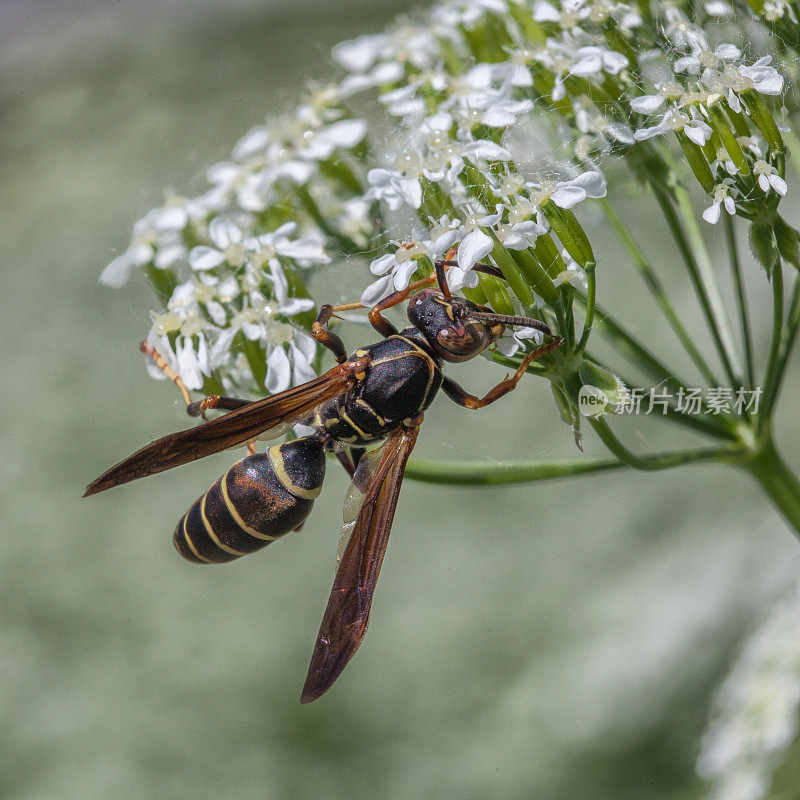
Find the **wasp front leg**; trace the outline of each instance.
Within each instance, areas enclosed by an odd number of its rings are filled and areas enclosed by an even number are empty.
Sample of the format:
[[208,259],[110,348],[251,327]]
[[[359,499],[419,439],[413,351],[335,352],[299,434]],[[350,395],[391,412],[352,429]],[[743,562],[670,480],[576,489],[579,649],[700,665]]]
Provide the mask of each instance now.
[[451,400],[464,407],[475,410],[486,407],[507,394],[513,390],[527,370],[532,361],[558,348],[562,342],[562,338],[555,336],[553,340],[529,353],[523,359],[513,376],[507,377],[490,390],[482,399],[467,392],[457,383],[447,376],[443,377],[442,388]]

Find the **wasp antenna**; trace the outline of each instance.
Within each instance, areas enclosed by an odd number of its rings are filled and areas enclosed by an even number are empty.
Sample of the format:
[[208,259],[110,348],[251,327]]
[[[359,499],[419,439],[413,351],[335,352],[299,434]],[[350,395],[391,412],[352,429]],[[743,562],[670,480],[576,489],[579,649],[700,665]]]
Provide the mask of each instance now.
[[475,319],[482,320],[510,325],[530,327],[534,328],[550,336],[554,336],[551,330],[543,321],[527,317],[498,314],[491,312],[471,312],[470,316]]

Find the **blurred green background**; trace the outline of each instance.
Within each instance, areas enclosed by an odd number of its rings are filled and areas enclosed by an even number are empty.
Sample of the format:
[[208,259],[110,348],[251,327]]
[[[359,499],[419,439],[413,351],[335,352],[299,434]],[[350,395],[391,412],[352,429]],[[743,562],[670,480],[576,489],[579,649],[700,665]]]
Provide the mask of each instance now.
[[[338,40],[380,28],[408,3],[350,0],[337,3],[85,3],[7,3],[0,17],[0,239],[2,243],[3,475],[0,601],[0,798],[437,798],[660,799],[699,796],[693,766],[712,688],[726,669],[742,635],[800,572],[800,546],[748,478],[714,466],[647,475],[624,472],[538,486],[483,490],[405,484],[366,642],[335,688],[319,702],[300,708],[299,693],[333,574],[346,477],[333,466],[309,524],[257,556],[220,568],[198,568],[179,559],[169,539],[177,518],[231,462],[225,454],[82,502],[84,484],[150,439],[188,423],[173,387],[149,380],[136,345],[148,329],[152,296],[143,278],[118,293],[97,285],[99,270],[126,246],[132,221],[162,200],[165,187],[187,194],[204,188],[204,167],[226,156],[234,141],[267,113],[290,106],[306,79],[327,77],[329,48]],[[502,403],[476,416],[439,398],[428,416],[417,452],[426,457],[494,459],[575,455],[571,433],[559,420],[547,386],[532,379]],[[641,333],[655,316],[609,235],[597,229],[601,299]],[[693,316],[688,286],[656,221],[642,214],[638,191],[624,183],[617,200],[658,257],[664,281]],[[796,365],[778,419],[778,439],[791,466],[799,468]],[[352,297],[365,280],[353,265],[335,264],[317,281],[318,299]],[[633,447],[663,445],[666,435],[641,417],[619,429]],[[482,362],[454,368],[467,388],[483,392],[500,373]],[[751,267],[754,304],[769,308],[764,279]],[[646,335],[664,353],[675,346],[658,326]],[[765,317],[756,315],[759,343],[765,345]],[[601,453],[588,435],[587,454]]]

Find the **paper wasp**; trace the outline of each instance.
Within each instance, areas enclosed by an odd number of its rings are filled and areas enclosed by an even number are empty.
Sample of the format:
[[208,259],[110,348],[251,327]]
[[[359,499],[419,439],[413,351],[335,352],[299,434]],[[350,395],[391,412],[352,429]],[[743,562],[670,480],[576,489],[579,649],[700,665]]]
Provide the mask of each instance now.
[[[325,471],[325,451],[334,453],[353,479],[346,497],[338,568],[311,660],[301,702],[309,702],[321,696],[339,676],[365,636],[374,589],[382,562],[406,465],[415,444],[424,413],[441,387],[454,402],[471,409],[483,408],[513,390],[533,360],[554,350],[562,343],[541,320],[502,315],[450,292],[444,271],[452,262],[438,261],[435,274],[387,297],[369,310],[369,321],[383,338],[348,355],[340,338],[326,327],[335,312],[360,307],[361,303],[322,307],[312,330],[314,338],[332,352],[338,364],[314,380],[254,402],[214,395],[194,403],[179,379],[153,351],[152,355],[183,392],[189,415],[200,416],[212,408],[230,412],[223,416],[154,441],[104,473],[87,487],[85,496],[262,438],[275,438],[297,422],[313,426],[314,434],[270,447],[264,454],[251,453],[228,470],[187,512],[176,527],[174,544],[183,557],[198,563],[222,563],[254,551],[303,524],[321,488]],[[477,356],[502,335],[506,325],[528,326],[539,330],[550,339],[526,355],[516,371],[480,398],[470,394],[442,372],[443,362],[461,362]],[[382,313],[410,298],[406,312],[411,325],[399,332]],[[477,270],[502,277],[494,266],[475,265]],[[366,448],[384,439],[380,448]]]

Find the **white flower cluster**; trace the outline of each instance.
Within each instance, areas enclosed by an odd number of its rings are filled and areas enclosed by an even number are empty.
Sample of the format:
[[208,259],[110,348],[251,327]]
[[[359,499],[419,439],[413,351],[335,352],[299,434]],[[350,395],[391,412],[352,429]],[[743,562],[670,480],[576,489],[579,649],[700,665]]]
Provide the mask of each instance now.
[[748,64],[740,49],[732,43],[721,43],[712,47],[703,29],[689,23],[680,10],[667,8],[665,35],[673,46],[669,57],[651,59],[643,72],[651,78],[654,91],[631,99],[629,105],[634,112],[648,117],[648,123],[634,130],[634,138],[641,142],[669,132],[681,133],[690,144],[684,144],[685,151],[695,145],[693,168],[708,169],[708,183],[705,187],[712,197],[712,203],[703,214],[704,221],[714,224],[719,221],[722,208],[731,215],[736,213],[736,203],[746,209],[762,202],[773,202],[766,195],[773,193],[780,197],[787,193],[787,185],[778,167],[764,158],[770,147],[759,127],[758,112],[762,107],[759,95],[774,97],[783,93],[784,78],[771,63],[771,55],[764,56]]
[[[321,228],[330,217],[345,240],[364,247],[370,235],[367,204],[360,196],[356,150],[366,135],[366,122],[346,116],[335,89],[314,92],[293,114],[253,128],[233,148],[231,159],[208,169],[209,191],[194,199],[171,198],[164,207],[151,211],[135,225],[130,247],[102,272],[101,283],[116,287],[126,284],[137,267],[144,270],[166,302],[166,310],[152,315],[152,327],[147,339],[190,389],[211,389],[239,394],[276,392],[313,378],[316,344],[306,331],[314,304],[304,289],[309,268],[331,263],[325,247],[331,242]],[[147,359],[148,370],[157,379],[164,375]],[[332,179],[324,173],[327,167],[336,171]]]
[[[305,285],[309,269],[341,256],[364,259],[374,277],[360,296],[366,306],[406,287],[415,275],[428,275],[437,259],[455,260],[449,271],[450,286],[505,313],[537,314],[537,306],[573,292],[587,278],[583,270],[595,261],[587,239],[572,210],[585,199],[605,196],[602,157],[611,152],[627,155],[662,133],[676,131],[683,146],[698,148],[689,160],[713,201],[703,217],[714,223],[722,213],[755,212],[786,192],[781,163],[774,158],[774,130],[764,133],[764,109],[752,99],[781,93],[784,80],[766,56],[748,64],[733,44],[710,45],[704,30],[688,22],[676,4],[656,4],[646,26],[642,3],[613,0],[445,0],[419,20],[337,45],[332,56],[345,73],[338,83],[313,90],[293,112],[253,127],[234,147],[230,159],[207,170],[211,189],[194,200],[174,198],[136,223],[130,248],[103,271],[102,282],[119,287],[141,268],[161,294],[167,310],[154,315],[150,340],[192,388],[245,392],[277,390],[309,377],[315,349],[307,334],[312,306]],[[389,118],[376,136],[349,107],[371,92]],[[486,259],[501,269],[509,284],[473,270]],[[646,121],[633,128],[631,117]]]
[[728,676],[718,691],[714,716],[703,738],[702,749],[697,766],[699,774],[712,783],[710,798],[714,800],[759,800],[768,794],[774,771],[798,733],[798,718],[800,714],[800,591],[775,608],[767,620],[748,640]]

